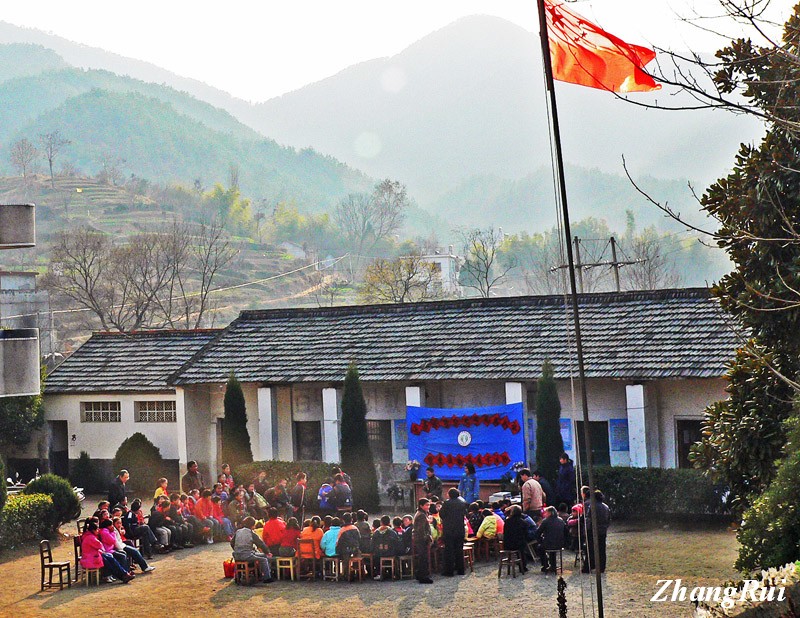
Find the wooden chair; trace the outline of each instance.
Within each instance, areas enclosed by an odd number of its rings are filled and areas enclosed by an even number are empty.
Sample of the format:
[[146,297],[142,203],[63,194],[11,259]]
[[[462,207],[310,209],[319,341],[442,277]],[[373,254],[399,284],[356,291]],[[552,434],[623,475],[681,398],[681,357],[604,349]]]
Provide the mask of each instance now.
[[85,529],[86,522],[86,518],[80,518],[76,520],[76,524],[79,536],[82,535]]
[[290,557],[278,556],[276,562],[276,579],[285,579],[284,574],[288,574],[289,581],[296,581],[296,576],[297,560],[296,556]]
[[364,568],[364,558],[360,555],[354,555],[349,558],[347,562],[347,577],[348,581],[354,582],[357,576],[358,582],[363,582]]
[[81,568],[80,561],[82,555],[81,548],[80,537],[73,537],[75,566],[74,573],[74,581],[77,582],[80,578],[80,572]]
[[563,548],[556,550],[547,550],[548,558],[552,555],[557,554],[557,561],[556,574],[563,574]]
[[469,567],[471,573],[474,573],[474,562],[475,558],[474,549],[474,545],[470,543],[465,543],[463,547],[464,555],[465,566]]
[[253,585],[258,581],[260,574],[259,563],[256,561],[235,561],[234,581],[238,585]]
[[397,561],[395,557],[381,557],[379,563],[380,575],[381,579],[385,579],[384,574],[388,572],[389,576],[389,579],[394,580],[396,571],[395,566]]
[[399,579],[414,579],[414,557],[410,554],[398,556],[399,574]]
[[314,541],[311,539],[300,539],[298,542],[298,552],[297,556],[298,562],[298,579],[304,579],[315,580],[317,573],[317,561],[315,552]]
[[339,581],[341,568],[341,562],[339,558],[335,556],[323,556],[323,581]]
[[498,571],[498,579],[501,575],[504,564],[507,569],[507,575],[511,574],[513,578],[516,578],[517,565],[522,570],[522,559],[518,550],[499,550]]
[[[59,589],[62,590],[65,583],[63,577],[66,572],[66,585],[71,588],[71,565],[70,561],[63,561],[55,562],[53,561],[51,548],[49,540],[44,539],[40,543],[39,547],[41,570],[41,590],[48,588],[54,588],[53,575],[54,571],[57,571],[59,580],[58,585]],[[45,571],[48,572],[47,582],[45,582]]]

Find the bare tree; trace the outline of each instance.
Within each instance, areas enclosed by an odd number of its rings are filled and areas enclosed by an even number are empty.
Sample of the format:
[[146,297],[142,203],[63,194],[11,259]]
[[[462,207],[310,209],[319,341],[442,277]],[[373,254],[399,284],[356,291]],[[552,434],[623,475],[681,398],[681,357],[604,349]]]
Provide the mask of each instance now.
[[417,302],[443,298],[441,275],[437,265],[425,260],[418,253],[390,260],[382,259],[375,260],[367,267],[364,277],[364,281],[359,293],[360,301],[367,303],[384,303]]
[[677,287],[681,282],[681,278],[675,267],[675,263],[665,255],[664,237],[657,235],[652,229],[648,229],[628,240],[626,252],[634,263],[626,265],[622,270],[625,289],[634,290],[652,290]]
[[500,231],[492,227],[485,229],[476,228],[454,231],[461,239],[466,262],[461,266],[461,285],[475,290],[483,297],[488,298],[495,288],[504,282],[507,274],[516,264],[515,260],[512,255],[506,260],[501,262],[499,258],[503,235]]
[[328,306],[334,306],[341,299],[348,284],[347,280],[340,274],[326,269],[313,271],[309,278],[312,284],[312,294],[316,301],[319,307]]
[[66,297],[94,314],[103,328],[128,332],[147,327],[197,328],[209,310],[212,285],[219,272],[231,263],[236,254],[219,222],[204,226],[194,234],[187,226],[175,224],[165,233],[144,233],[129,238],[126,244],[114,245],[107,236],[87,228],[64,231],[57,236],[52,250],[51,265],[42,282],[42,286],[54,294]]
[[13,167],[19,172],[23,179],[27,179],[28,174],[33,171],[34,161],[39,154],[35,145],[25,138],[21,138],[12,144],[10,154],[10,161]]
[[98,182],[115,186],[119,186],[123,184],[125,180],[125,176],[122,169],[123,164],[125,164],[125,159],[118,157],[111,153],[103,153],[101,156],[101,169],[97,175]]
[[39,141],[42,149],[42,153],[44,157],[48,162],[52,188],[55,189],[54,180],[54,161],[63,148],[72,142],[62,137],[59,130],[48,133],[39,135]]

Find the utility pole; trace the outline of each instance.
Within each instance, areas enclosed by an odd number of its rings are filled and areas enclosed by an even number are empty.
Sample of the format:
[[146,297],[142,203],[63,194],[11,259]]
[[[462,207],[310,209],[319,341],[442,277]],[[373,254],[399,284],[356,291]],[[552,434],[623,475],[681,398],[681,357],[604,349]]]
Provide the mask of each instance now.
[[620,292],[619,263],[617,262],[616,245],[616,241],[613,235],[610,239],[610,242],[612,254],[612,266],[614,273],[615,283],[617,292]]
[[580,240],[578,236],[574,236],[575,256],[575,266],[578,282],[578,288],[579,293],[584,293],[583,284],[583,274],[581,261],[580,248]]

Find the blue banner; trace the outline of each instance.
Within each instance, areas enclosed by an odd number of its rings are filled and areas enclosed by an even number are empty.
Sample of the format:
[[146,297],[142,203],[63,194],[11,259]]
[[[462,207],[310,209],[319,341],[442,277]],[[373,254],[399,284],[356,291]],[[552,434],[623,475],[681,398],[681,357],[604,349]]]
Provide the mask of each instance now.
[[465,463],[473,463],[479,480],[498,480],[514,463],[526,460],[523,424],[523,403],[503,405],[479,408],[443,409],[407,406],[407,418],[409,459],[419,461],[423,468],[432,465],[438,477],[447,480],[460,479]]

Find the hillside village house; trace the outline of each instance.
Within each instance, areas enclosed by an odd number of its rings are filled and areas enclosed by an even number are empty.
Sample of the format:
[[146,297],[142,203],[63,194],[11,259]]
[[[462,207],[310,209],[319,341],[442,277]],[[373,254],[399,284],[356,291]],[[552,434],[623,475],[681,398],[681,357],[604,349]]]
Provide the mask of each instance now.
[[[49,450],[74,463],[82,450],[108,465],[120,442],[135,431],[141,431],[184,471],[187,460],[198,460],[205,475],[218,469],[225,383],[232,370],[243,384],[251,443],[255,459],[317,459],[339,461],[339,425],[342,380],[351,359],[358,363],[368,410],[368,436],[377,460],[385,464],[407,462],[405,411],[407,405],[453,408],[523,402],[526,409],[526,441],[534,449],[536,382],[546,357],[554,364],[562,407],[562,435],[572,457],[581,447],[581,410],[573,408],[573,387],[577,392],[577,375],[569,309],[562,295],[464,300],[389,305],[246,311],[222,331],[164,331],[132,334],[96,334],[56,370],[45,383]],[[723,375],[737,341],[719,307],[704,288],[645,292],[585,294],[580,299],[593,449],[597,463],[624,466],[674,467],[687,465],[687,449],[698,437],[704,406],[726,396]],[[384,478],[393,467],[381,465]]]

